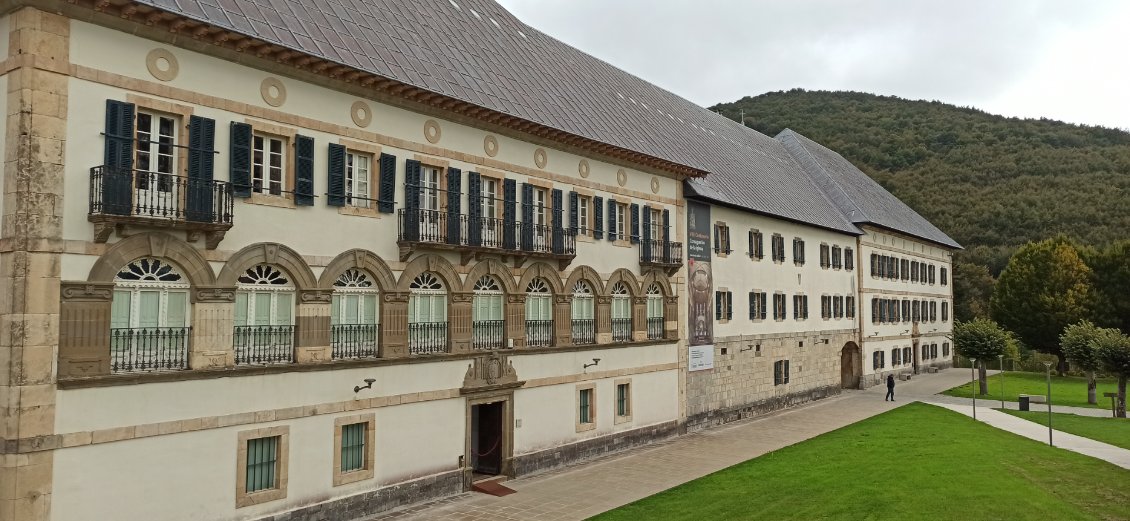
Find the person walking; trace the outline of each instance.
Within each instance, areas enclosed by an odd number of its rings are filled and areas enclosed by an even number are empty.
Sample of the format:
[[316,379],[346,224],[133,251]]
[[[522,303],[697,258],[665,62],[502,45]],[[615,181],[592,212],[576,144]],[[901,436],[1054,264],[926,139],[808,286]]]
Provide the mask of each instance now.
[[888,375],[886,380],[887,392],[885,400],[894,401],[894,393],[895,381],[892,375]]

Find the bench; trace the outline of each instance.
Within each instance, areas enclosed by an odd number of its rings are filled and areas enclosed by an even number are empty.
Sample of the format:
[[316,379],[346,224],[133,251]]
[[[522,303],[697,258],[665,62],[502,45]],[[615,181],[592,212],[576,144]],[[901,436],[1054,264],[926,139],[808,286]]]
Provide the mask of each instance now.
[[934,366],[930,366],[925,369],[929,373],[937,373],[939,372],[939,368]]
[[913,374],[907,373],[902,373],[898,375],[898,378],[903,381],[907,381],[911,379],[912,375]]

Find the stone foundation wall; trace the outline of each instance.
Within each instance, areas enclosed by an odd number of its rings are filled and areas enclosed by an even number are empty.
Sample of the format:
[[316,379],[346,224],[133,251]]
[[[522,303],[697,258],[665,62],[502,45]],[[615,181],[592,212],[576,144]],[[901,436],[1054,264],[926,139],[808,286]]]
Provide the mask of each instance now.
[[[827,331],[766,335],[745,335],[715,339],[714,369],[690,372],[687,376],[687,431],[695,430],[754,416],[839,393],[841,383],[840,362],[843,346],[854,339],[854,330]],[[788,359],[790,367],[789,384],[774,385],[774,362]]]
[[672,421],[613,434],[532,453],[515,456],[512,461],[515,476],[521,476],[550,470],[597,457],[667,439],[679,434],[678,422]]
[[410,504],[460,493],[463,491],[463,474],[461,470],[454,470],[375,490],[286,512],[261,518],[258,521],[344,521],[358,519]]

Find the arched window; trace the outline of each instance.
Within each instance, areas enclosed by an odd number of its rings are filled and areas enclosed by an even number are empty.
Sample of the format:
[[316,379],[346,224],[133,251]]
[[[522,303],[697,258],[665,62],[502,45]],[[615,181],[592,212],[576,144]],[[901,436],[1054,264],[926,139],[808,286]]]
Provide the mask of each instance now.
[[648,339],[656,340],[664,337],[665,322],[664,313],[664,303],[662,291],[658,284],[652,283],[649,287],[646,294],[646,305],[647,329]]
[[611,292],[612,298],[611,315],[613,342],[627,342],[632,340],[631,298],[628,290],[623,282],[618,282],[613,285]]
[[498,349],[504,347],[505,338],[503,292],[496,279],[488,275],[484,275],[477,280],[473,288],[472,327],[472,346],[476,349]]
[[379,306],[378,291],[370,275],[361,269],[348,269],[340,275],[334,283],[334,292],[331,305],[331,347],[333,359],[344,359],[376,356]]
[[577,281],[572,289],[573,297],[571,306],[572,328],[572,339],[574,344],[595,344],[594,299],[592,287],[586,281]]
[[236,364],[255,364],[288,363],[294,361],[294,321],[295,289],[288,275],[272,265],[262,264],[249,268],[238,280],[234,315],[236,359]]
[[416,354],[448,352],[447,305],[447,291],[440,279],[434,273],[424,272],[413,279],[409,286],[410,291],[409,308],[409,329],[408,333],[409,353]]
[[111,309],[111,371],[117,373],[144,371],[188,369],[189,299],[189,285],[187,279],[172,265],[156,258],[141,258],[123,267],[116,276]]
[[533,347],[551,346],[553,338],[553,301],[549,285],[544,279],[534,278],[528,285],[526,289],[526,302],[525,306],[526,314],[527,347]]

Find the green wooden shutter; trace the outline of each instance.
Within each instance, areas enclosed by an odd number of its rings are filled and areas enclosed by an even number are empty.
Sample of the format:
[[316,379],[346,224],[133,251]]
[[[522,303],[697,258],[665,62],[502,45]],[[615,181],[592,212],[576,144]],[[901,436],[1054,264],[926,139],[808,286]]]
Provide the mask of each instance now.
[[455,245],[462,244],[460,215],[461,211],[461,182],[462,174],[460,169],[449,167],[447,171],[447,238],[446,243]]
[[[334,143],[328,144],[327,163],[327,205],[330,206],[340,207],[345,205],[346,184],[346,148],[342,145]],[[355,196],[368,197],[368,194],[352,194]]]
[[563,192],[559,189],[553,189],[551,193],[551,200],[552,210],[551,217],[552,251],[556,254],[565,254],[565,232],[564,213]]
[[615,199],[609,197],[607,207],[608,240],[613,241],[617,240],[617,224],[616,213],[617,211]]
[[104,168],[102,172],[100,192],[101,200],[101,213],[116,215],[127,215],[131,213],[132,201],[134,141],[134,128],[135,108],[133,104],[107,99],[105,118]]
[[642,251],[643,259],[649,261],[651,260],[652,241],[658,238],[651,237],[651,208],[647,205],[643,205],[642,226],[642,242],[643,240]]
[[715,320],[722,320],[722,308],[721,304],[722,298],[722,293],[719,291],[715,291]]
[[229,179],[233,187],[233,194],[238,197],[250,197],[252,190],[251,172],[252,154],[252,128],[249,124],[232,121],[230,127]]
[[578,213],[579,201],[579,195],[574,191],[569,192],[569,209],[570,207],[569,227],[570,233],[575,236],[579,233],[579,217]]
[[733,304],[732,303],[732,292],[726,291],[726,319],[728,320],[732,319]]
[[395,201],[396,159],[394,155],[383,153],[380,156],[380,171],[378,199],[378,212],[383,213],[393,213]]
[[244,326],[248,325],[247,321],[248,305],[248,292],[236,291],[235,303],[234,326]]
[[418,241],[420,232],[420,215],[419,208],[421,165],[417,160],[406,160],[406,168],[404,218],[402,224],[402,233],[406,241]]
[[484,220],[482,215],[482,198],[481,177],[479,173],[473,171],[468,173],[468,224],[467,228],[468,236],[468,244],[472,246],[480,246],[482,242],[482,233],[484,226],[487,226],[489,222]]
[[285,292],[279,292],[276,296],[276,310],[273,324],[278,325],[294,325],[293,316],[293,294]]
[[633,202],[629,207],[630,211],[630,243],[634,244],[638,244],[640,240],[640,228],[639,205]]
[[295,140],[295,176],[294,203],[298,206],[312,206],[314,202],[314,139],[308,136],[296,135]]
[[342,295],[338,294],[333,294],[331,298],[331,306],[330,313],[332,326],[345,323],[342,319],[339,309],[341,307]]
[[186,204],[186,220],[198,222],[213,222],[219,212],[214,212],[214,194],[213,190],[215,125],[215,120],[192,115],[189,122],[189,141]]
[[503,184],[503,248],[511,250],[517,249],[517,244],[516,229],[517,225],[516,212],[517,199],[516,195],[516,181],[512,179],[504,179]]
[[594,224],[593,233],[594,239],[602,239],[604,235],[603,204],[603,198],[596,195],[593,199],[593,226]]
[[534,228],[534,186],[528,183],[522,183],[522,200],[521,249],[527,251],[532,250],[533,246]]
[[165,327],[176,328],[186,327],[188,324],[187,310],[188,304],[188,293],[184,291],[169,291],[167,294],[167,302],[165,323]]

